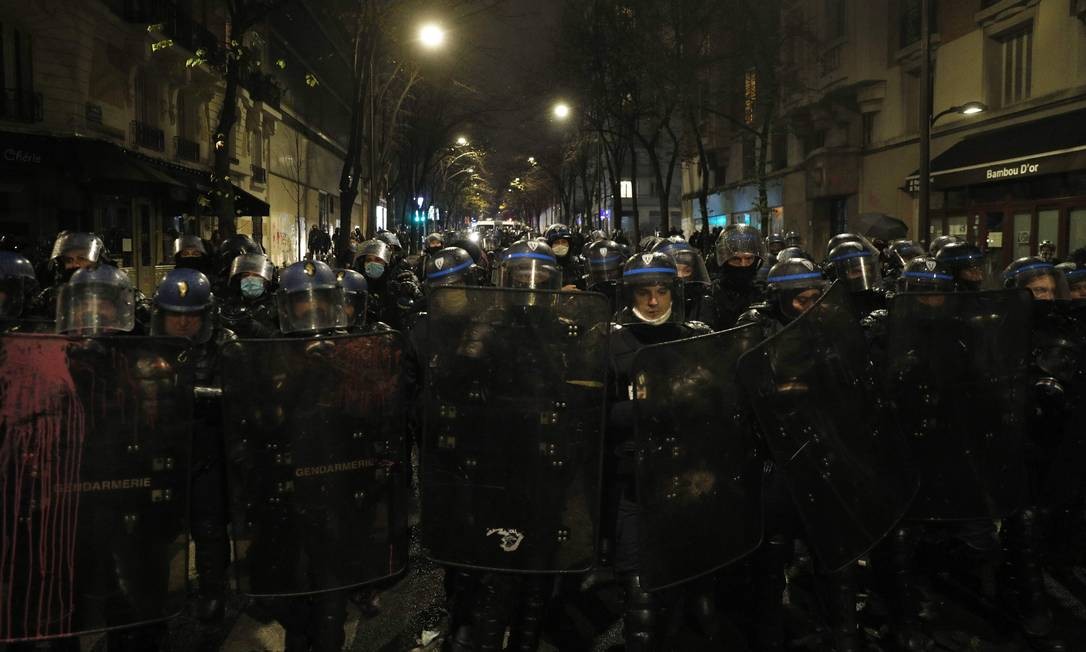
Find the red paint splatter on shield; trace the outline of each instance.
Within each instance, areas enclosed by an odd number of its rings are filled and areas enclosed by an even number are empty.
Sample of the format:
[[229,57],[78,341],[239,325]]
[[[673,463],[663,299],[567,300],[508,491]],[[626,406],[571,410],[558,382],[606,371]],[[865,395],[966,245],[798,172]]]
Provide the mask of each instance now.
[[85,414],[68,366],[67,342],[59,338],[15,337],[0,339],[0,585],[6,588],[0,596],[0,640],[54,636],[70,632],[75,601],[75,554],[80,492],[62,490],[79,482],[85,431]]

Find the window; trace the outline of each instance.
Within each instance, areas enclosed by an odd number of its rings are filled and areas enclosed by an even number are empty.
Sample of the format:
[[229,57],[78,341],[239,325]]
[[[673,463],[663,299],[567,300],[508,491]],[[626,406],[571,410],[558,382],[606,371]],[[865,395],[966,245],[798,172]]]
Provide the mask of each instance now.
[[622,180],[620,183],[620,198],[625,199],[629,199],[633,197],[633,186],[632,181]]
[[742,147],[742,153],[743,157],[742,164],[742,173],[744,179],[754,178],[756,170],[756,141],[753,135],[747,134],[743,136]]
[[[921,0],[900,0],[899,27],[899,48],[905,48],[920,41],[922,24]],[[938,0],[929,0],[929,28],[932,33],[938,33],[937,19],[938,15]]]
[[843,38],[846,34],[846,8],[847,10],[846,0],[825,0],[826,14],[826,36],[827,40],[832,40]]
[[919,131],[919,107],[920,77],[919,70],[907,70],[902,72],[902,96],[904,104],[902,108],[904,118],[903,133],[915,133]]
[[1086,209],[1082,208],[1075,208],[1070,211],[1069,216],[1069,222],[1070,226],[1069,233],[1068,247],[1067,251],[1070,253],[1078,249],[1086,246]]
[[330,196],[327,192],[320,191],[318,197],[318,222],[321,227],[329,226],[330,222]]
[[875,142],[875,122],[877,113],[872,112],[862,114],[862,144],[865,148]]
[[134,92],[136,121],[145,125],[158,128],[160,103],[159,94],[159,86],[142,68],[137,74],[134,81]]
[[256,130],[248,131],[249,139],[249,152],[252,165],[259,167],[263,167],[263,154],[264,144],[262,134]]
[[757,73],[755,69],[749,69],[745,72],[744,79],[744,122],[749,125],[754,124],[757,101]]
[[1059,209],[1051,208],[1053,209],[1042,209],[1038,211],[1038,218],[1037,241],[1038,245],[1042,242],[1049,241],[1059,250],[1061,244],[1059,234]]
[[1002,82],[1002,105],[1005,106],[1019,102],[1029,98],[1031,94],[1032,68],[1032,26],[1026,29],[1000,39]]

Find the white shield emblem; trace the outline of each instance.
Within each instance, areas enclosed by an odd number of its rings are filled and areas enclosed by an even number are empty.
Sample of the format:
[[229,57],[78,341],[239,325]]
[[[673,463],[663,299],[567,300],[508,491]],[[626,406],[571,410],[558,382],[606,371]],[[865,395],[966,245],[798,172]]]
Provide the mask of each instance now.
[[608,253],[608,249],[606,248],[601,248],[599,249],[601,257],[606,257]]
[[526,244],[528,244],[528,248],[532,251],[536,251],[538,248],[540,243],[536,241],[530,241]]
[[445,258],[438,258],[434,260],[435,267],[439,270],[441,270],[444,266],[445,262]]
[[937,263],[935,260],[929,260],[925,263],[928,271],[933,271],[936,269]]
[[653,256],[652,254],[643,254],[642,257],[643,263],[647,265],[651,263]]

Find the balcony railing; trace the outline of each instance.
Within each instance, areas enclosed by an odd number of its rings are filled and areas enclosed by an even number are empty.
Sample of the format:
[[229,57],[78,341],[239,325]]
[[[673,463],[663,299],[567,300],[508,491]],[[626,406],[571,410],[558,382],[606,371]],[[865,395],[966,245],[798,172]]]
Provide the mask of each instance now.
[[180,160],[192,162],[200,162],[200,143],[180,137],[175,137],[175,143],[176,157]]
[[2,101],[0,101],[0,120],[6,120],[22,122],[41,122],[43,118],[43,103],[41,93],[33,92],[22,89],[3,89]]
[[133,120],[131,124],[134,139],[136,144],[141,147],[161,152],[165,150],[165,139],[163,130],[141,122]]
[[266,169],[255,164],[251,166],[252,174],[252,178],[253,182],[258,183],[265,184],[267,177]]

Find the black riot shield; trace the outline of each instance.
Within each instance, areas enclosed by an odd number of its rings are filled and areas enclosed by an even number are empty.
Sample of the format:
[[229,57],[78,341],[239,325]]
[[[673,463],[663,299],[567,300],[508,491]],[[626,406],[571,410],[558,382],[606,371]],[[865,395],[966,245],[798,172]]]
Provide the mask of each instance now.
[[177,340],[133,337],[78,339],[44,335],[2,335],[0,343],[0,642],[43,639],[116,629],[167,619],[182,610],[186,596],[188,537],[188,479],[193,413],[192,375],[184,364],[186,343]]
[[441,563],[477,568],[529,572],[580,572],[592,566],[597,538],[609,305],[604,295],[487,288],[439,287],[430,297],[427,382],[421,474],[423,536],[432,558]]
[[694,338],[645,347],[638,352],[633,363],[637,487],[643,520],[639,531],[643,586],[649,590],[664,588],[713,571],[752,552],[762,541],[762,463],[753,426],[753,416],[745,407],[735,370],[738,357],[761,341],[761,329],[752,325]]
[[254,596],[304,595],[346,588],[390,577],[404,570],[408,549],[406,474],[408,470],[400,380],[401,335],[391,332],[312,339],[241,340],[224,348],[222,377],[228,476],[237,575],[241,591]]
[[845,286],[837,282],[813,307],[789,325],[739,359],[739,377],[753,404],[765,442],[776,465],[781,469],[805,528],[807,539],[824,568],[838,570],[860,557],[883,537],[904,514],[917,489],[918,478],[908,458],[906,442],[893,417],[879,397],[870,370],[864,334],[856,318]]
[[927,520],[950,520],[1003,517],[1013,513],[1024,503],[1027,481],[1024,451],[1027,399],[1027,369],[1030,350],[1030,297],[1024,290],[994,292],[898,294],[892,301],[887,333],[887,353],[883,379],[887,397],[893,401],[921,478],[921,487],[907,516]]

